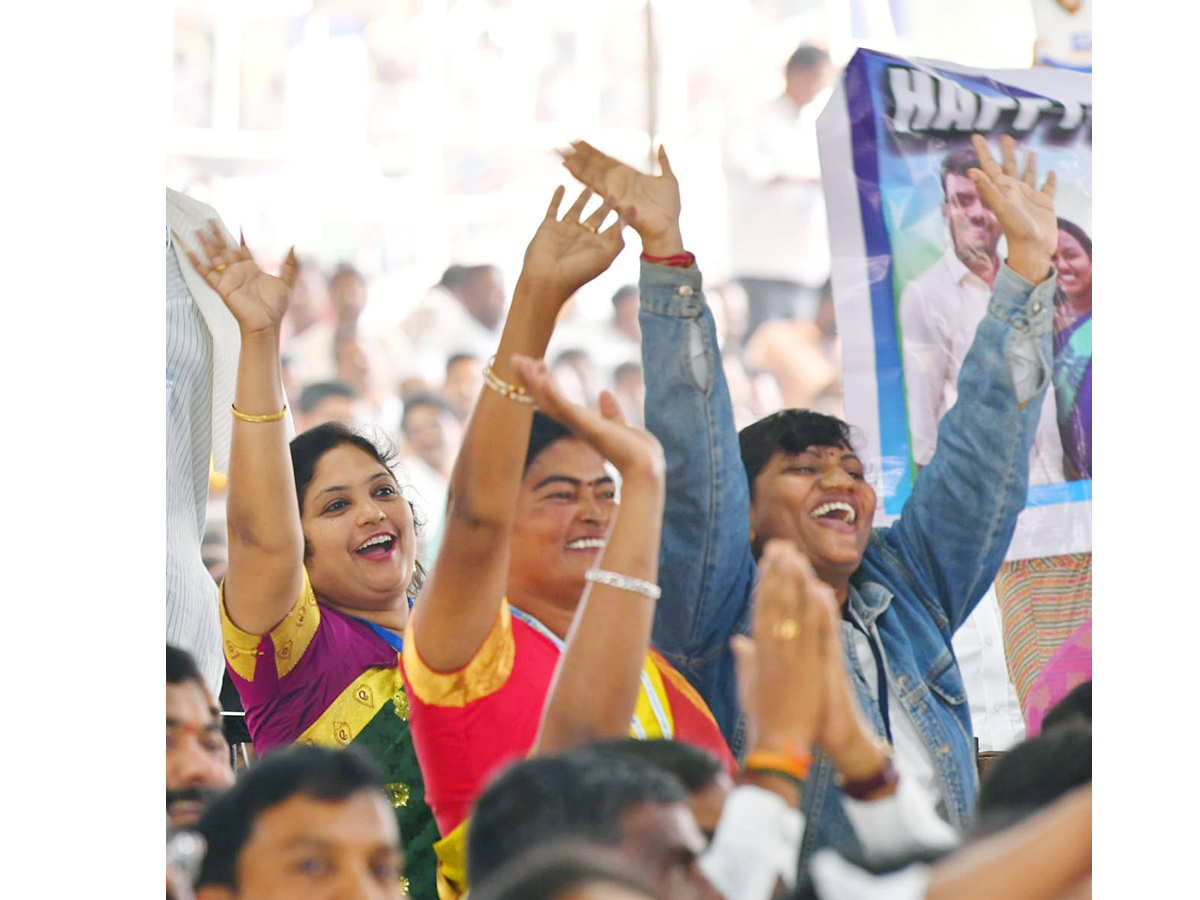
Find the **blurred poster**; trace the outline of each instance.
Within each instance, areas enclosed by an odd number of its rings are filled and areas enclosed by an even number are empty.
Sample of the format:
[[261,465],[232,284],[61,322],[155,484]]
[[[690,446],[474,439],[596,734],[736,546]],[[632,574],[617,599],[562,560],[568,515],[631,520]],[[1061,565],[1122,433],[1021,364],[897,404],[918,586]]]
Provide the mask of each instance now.
[[858,50],[818,123],[820,157],[830,225],[835,304],[842,354],[846,418],[856,428],[879,498],[877,525],[894,521],[910,493],[915,475],[934,453],[939,420],[957,399],[957,377],[976,328],[985,313],[995,275],[1008,250],[995,218],[981,201],[965,170],[977,165],[969,135],[983,133],[998,157],[1000,134],[1016,137],[1021,161],[1029,148],[1037,152],[1039,186],[1050,168],[1058,174],[1056,206],[1060,220],[1054,344],[1054,380],[1047,393],[1030,461],[1030,488],[1008,559],[1019,559],[1091,550],[1091,76],[1046,68],[989,71]]

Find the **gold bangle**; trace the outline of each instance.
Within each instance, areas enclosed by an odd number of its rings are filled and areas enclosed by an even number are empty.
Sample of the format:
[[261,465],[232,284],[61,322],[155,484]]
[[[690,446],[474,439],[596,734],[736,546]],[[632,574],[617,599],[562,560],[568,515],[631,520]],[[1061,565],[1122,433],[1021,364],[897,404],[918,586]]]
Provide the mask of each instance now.
[[527,392],[525,388],[505,381],[495,374],[492,368],[496,358],[493,354],[483,369],[483,375],[486,386],[507,399],[526,404],[533,404],[534,400]]
[[240,412],[235,406],[231,405],[231,410],[234,417],[242,421],[250,423],[262,423],[278,421],[285,417],[287,409],[286,403],[281,411],[277,413],[262,415],[251,415]]

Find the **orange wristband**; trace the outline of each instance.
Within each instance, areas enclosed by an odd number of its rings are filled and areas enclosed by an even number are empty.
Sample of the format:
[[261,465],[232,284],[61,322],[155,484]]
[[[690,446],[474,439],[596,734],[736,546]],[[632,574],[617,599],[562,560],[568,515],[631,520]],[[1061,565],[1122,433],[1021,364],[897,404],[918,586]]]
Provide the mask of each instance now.
[[782,774],[798,781],[804,781],[807,777],[814,760],[813,755],[808,751],[786,754],[757,750],[750,753],[745,760],[744,767],[745,771]]

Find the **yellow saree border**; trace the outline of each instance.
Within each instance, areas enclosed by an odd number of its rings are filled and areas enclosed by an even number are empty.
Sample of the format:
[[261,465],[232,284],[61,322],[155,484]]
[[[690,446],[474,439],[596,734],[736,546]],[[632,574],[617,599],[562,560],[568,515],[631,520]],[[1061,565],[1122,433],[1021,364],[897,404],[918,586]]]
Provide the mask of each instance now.
[[[320,611],[306,570],[304,570],[301,592],[296,602],[281,621],[269,633],[274,648],[277,677],[281,679],[291,672],[306,651],[317,631],[320,621]],[[249,634],[237,627],[229,617],[225,603],[223,580],[219,591],[221,624],[225,657],[231,668],[245,681],[254,682],[262,635]]]

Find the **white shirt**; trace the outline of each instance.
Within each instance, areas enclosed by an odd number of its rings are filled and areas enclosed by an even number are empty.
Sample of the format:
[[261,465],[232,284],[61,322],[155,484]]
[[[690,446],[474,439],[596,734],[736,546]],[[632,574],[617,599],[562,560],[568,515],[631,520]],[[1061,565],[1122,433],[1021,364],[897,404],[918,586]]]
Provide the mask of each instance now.
[[[903,364],[913,458],[918,465],[927,465],[935,452],[939,421],[957,400],[957,383],[963,361],[990,302],[991,287],[960,261],[951,245],[929,268],[906,286],[901,297],[899,313],[903,335]],[[1045,396],[1030,458],[1029,484],[1064,482],[1062,446],[1057,424],[1054,392],[1048,389]]]
[[[888,679],[888,716],[893,748],[893,762],[899,780],[908,782],[908,789],[921,805],[934,809],[941,803],[941,796],[932,759],[920,735],[906,710],[905,706]],[[853,640],[855,653],[872,699],[878,700],[878,678],[875,660],[867,637],[847,622],[842,621],[843,638],[848,635]]]
[[800,109],[784,95],[759,108],[751,118],[733,131],[726,146],[725,169],[727,178],[730,268],[737,275],[786,280],[816,288],[830,277],[830,247],[823,190],[820,184],[773,182],[776,178],[819,179],[820,169],[815,123],[828,95],[824,93]]
[[1004,649],[1002,620],[994,587],[990,586],[983,599],[954,635],[952,643],[966,692],[975,737],[979,740],[979,751],[1005,751],[1025,738],[1025,725],[1019,700],[1009,675]]
[[1079,8],[1073,13],[1068,12],[1055,0],[1033,0],[1032,5],[1036,31],[1035,60],[1037,64],[1091,70],[1091,0],[1081,0]]

